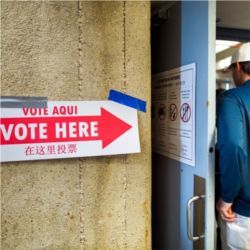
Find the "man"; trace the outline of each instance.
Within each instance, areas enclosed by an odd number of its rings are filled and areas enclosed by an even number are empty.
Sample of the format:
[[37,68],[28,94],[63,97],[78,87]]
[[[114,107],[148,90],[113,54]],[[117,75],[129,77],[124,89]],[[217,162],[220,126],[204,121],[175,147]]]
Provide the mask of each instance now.
[[250,249],[250,42],[242,45],[233,56],[231,64],[232,75],[236,86],[236,88],[226,91],[219,97],[217,122],[218,136],[218,142],[216,147],[219,152],[220,190],[220,198],[217,204],[218,212],[221,218],[220,222],[222,245],[223,249]]

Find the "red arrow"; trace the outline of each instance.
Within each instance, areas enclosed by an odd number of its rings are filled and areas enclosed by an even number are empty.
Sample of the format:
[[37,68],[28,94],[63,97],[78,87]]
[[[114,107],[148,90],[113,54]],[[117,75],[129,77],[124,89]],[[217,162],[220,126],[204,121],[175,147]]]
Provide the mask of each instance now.
[[130,129],[133,127],[103,108],[101,108],[101,116],[81,116],[47,117],[2,118],[0,121],[1,145],[37,143],[84,141],[95,141],[102,140],[102,148],[106,147]]

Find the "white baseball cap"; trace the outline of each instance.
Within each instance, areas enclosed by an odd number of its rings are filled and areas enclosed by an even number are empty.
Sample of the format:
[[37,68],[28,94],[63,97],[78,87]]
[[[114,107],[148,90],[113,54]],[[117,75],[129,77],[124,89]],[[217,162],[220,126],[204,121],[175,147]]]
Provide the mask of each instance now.
[[250,42],[249,42],[242,44],[239,48],[232,56],[230,68],[232,65],[233,64],[237,62],[245,62],[250,61]]

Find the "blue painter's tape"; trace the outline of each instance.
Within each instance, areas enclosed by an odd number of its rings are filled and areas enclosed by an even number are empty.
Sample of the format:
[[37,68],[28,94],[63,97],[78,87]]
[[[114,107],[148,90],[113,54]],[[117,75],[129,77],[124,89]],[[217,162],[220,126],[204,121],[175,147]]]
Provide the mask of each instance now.
[[133,108],[143,112],[146,112],[146,102],[142,100],[125,94],[115,90],[110,90],[109,96],[108,99],[112,101],[118,102],[119,103]]

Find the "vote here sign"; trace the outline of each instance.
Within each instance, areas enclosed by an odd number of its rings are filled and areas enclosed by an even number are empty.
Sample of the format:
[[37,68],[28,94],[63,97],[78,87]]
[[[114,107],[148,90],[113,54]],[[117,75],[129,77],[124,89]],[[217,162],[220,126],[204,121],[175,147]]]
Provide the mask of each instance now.
[[136,153],[140,152],[137,111],[129,107],[110,101],[104,101],[62,102],[48,102],[48,108],[1,108],[0,134],[1,142],[1,162],[36,160],[44,159],[65,158],[94,156]]

